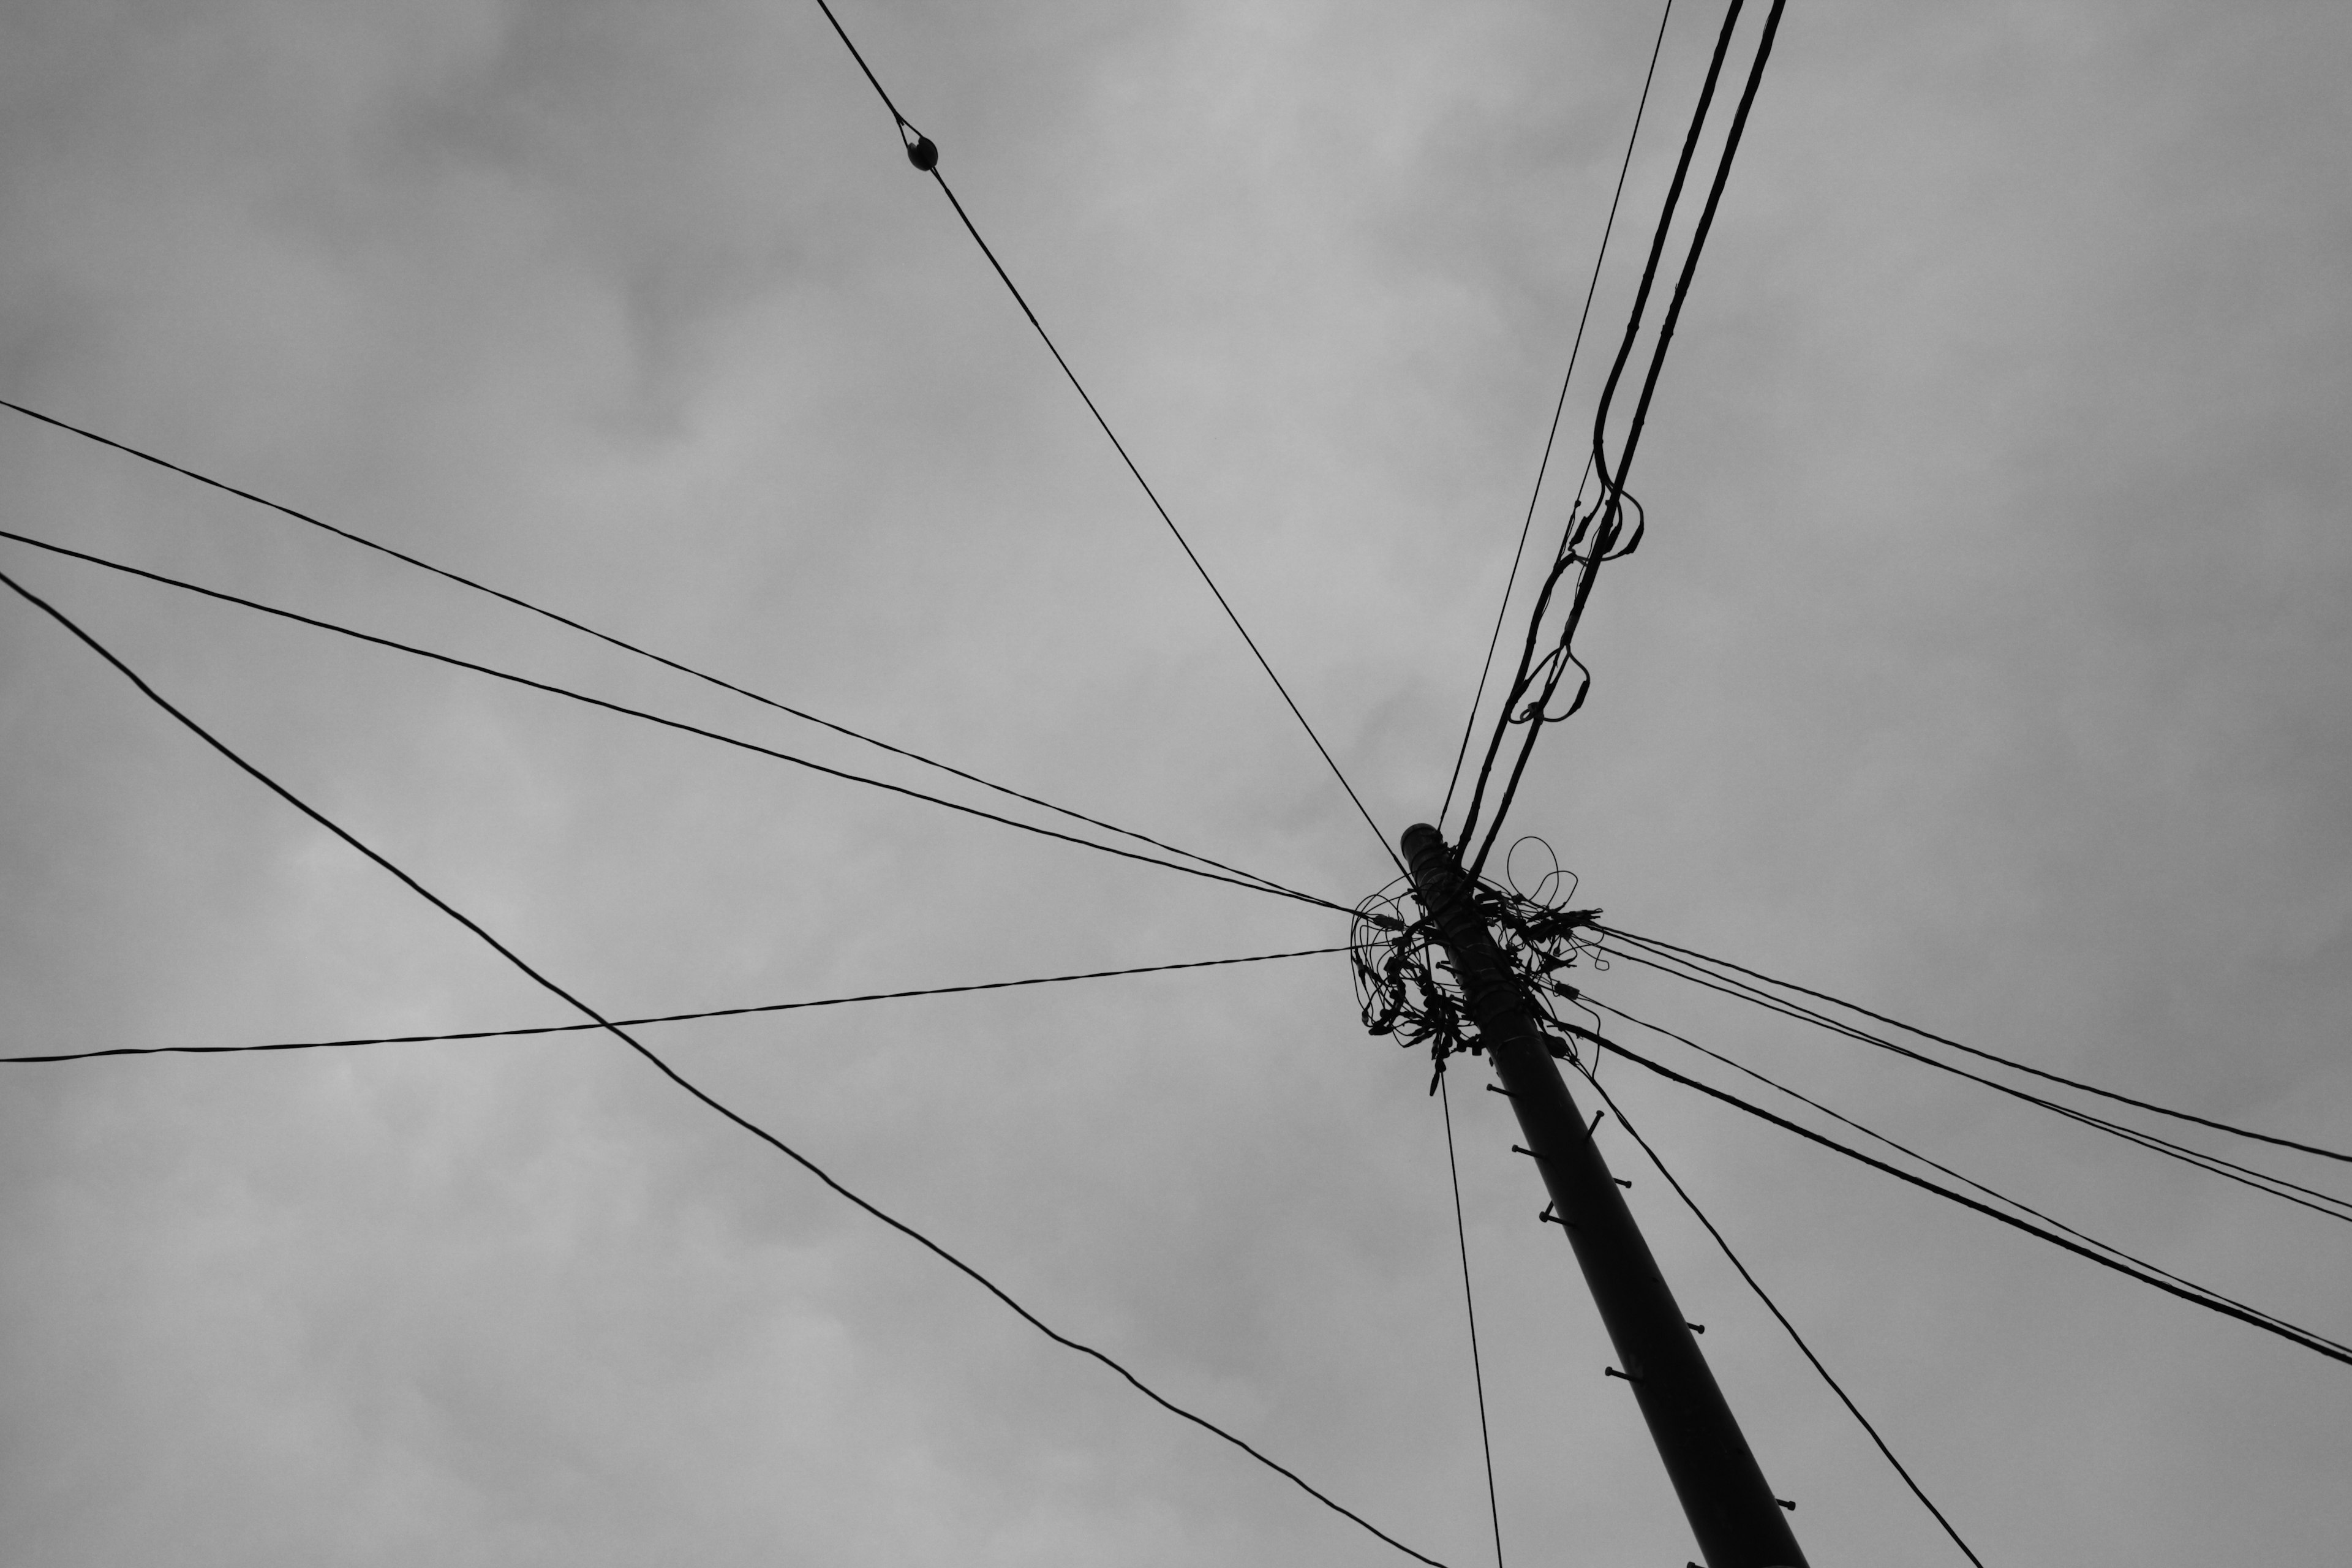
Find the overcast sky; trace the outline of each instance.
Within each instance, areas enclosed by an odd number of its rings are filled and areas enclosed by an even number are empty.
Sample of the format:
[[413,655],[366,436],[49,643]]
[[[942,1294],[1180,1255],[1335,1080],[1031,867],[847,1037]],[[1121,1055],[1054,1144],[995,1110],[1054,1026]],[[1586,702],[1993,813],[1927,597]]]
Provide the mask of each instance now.
[[[2125,1091],[2336,1148],[2352,1144],[2352,13],[2336,5],[1794,3],[1667,367],[1636,473],[1648,540],[1602,575],[1582,642],[1593,698],[1545,743],[1513,823],[1547,837],[1608,916]],[[812,4],[16,0],[0,8],[0,392],[976,773],[1351,904],[1394,871]],[[13,1564],[1381,1564],[1395,1553],[1015,1317],[600,1037],[0,1068],[0,1558]],[[1391,838],[1438,809],[1576,324],[1658,13],[1602,4],[840,4],[844,20]],[[1491,1556],[1443,1137],[1425,1064],[1360,1031],[1341,958],[648,1028],[679,1069],[1087,1341],[1435,1558]],[[1339,943],[1340,916],[1093,853],[1,542],[0,562],[257,763],[600,1009],[657,1014]],[[2337,1561],[2352,1533],[2352,1370],[2131,1283],[1622,1068],[1623,1103],[1989,1564]],[[51,621],[11,597],[0,616],[0,1037],[9,1053],[567,1023],[552,996],[182,731]],[[0,410],[6,527],[604,695],[919,788],[949,783],[189,481]],[[1975,1089],[1620,965],[1591,986],[2098,1235],[2337,1338],[2352,1335],[2352,1233]],[[1506,1112],[1474,1066],[1454,1096],[1509,1559],[1675,1568],[1692,1542]],[[1601,1140],[1815,1565],[1960,1561],[1629,1144]],[[1563,438],[1576,454],[1721,11],[1689,0],[1674,16]],[[1575,482],[1571,455],[1536,519],[1556,535]],[[2341,1192],[2342,1165],[2268,1163]]]

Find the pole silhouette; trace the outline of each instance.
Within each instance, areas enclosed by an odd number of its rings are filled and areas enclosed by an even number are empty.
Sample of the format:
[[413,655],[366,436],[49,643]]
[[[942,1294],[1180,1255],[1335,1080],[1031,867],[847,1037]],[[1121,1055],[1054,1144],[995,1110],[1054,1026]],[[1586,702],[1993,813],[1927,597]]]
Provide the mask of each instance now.
[[1808,1568],[1783,1507],[1776,1500],[1712,1373],[1553,1058],[1552,1043],[1524,985],[1508,966],[1476,902],[1474,887],[1439,829],[1423,823],[1408,829],[1402,839],[1416,896],[1451,958],[1470,1016],[1512,1106],[1552,1203],[1545,1217],[1562,1225],[1622,1365],[1610,1371],[1628,1382],[1709,1568]]

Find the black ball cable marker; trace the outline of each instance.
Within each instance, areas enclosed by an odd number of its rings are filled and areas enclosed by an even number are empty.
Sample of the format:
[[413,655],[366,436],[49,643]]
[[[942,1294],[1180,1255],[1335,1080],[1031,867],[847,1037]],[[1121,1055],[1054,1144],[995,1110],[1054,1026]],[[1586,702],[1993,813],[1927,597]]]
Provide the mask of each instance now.
[[938,147],[927,137],[917,132],[912,141],[907,143],[906,150],[909,163],[919,171],[929,173],[936,168],[939,158]]

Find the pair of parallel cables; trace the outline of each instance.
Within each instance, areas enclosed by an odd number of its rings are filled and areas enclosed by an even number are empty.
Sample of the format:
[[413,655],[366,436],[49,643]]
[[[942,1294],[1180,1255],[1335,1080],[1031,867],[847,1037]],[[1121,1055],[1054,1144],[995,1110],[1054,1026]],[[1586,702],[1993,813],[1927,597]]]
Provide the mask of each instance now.
[[[1745,83],[1724,138],[1710,187],[1689,239],[1631,417],[1612,463],[1607,443],[1607,426],[1618,390],[1637,344],[1687,177],[1707,120],[1744,4],[1730,0],[1657,222],[1623,336],[1594,414],[1590,459],[1601,484],[1591,508],[1571,513],[1570,522],[1535,599],[1521,652],[1480,763],[1455,848],[1471,878],[1480,876],[1509,813],[1541,730],[1579,711],[1590,691],[1591,677],[1574,653],[1574,643],[1601,564],[1637,549],[1644,531],[1642,510],[1626,487],[1673,337],[1708,238],[1777,36],[1786,0],[1773,0],[1750,58]],[[1525,730],[1475,855],[1470,849],[1506,738],[1514,727]],[[1549,652],[1538,653],[1554,595],[1572,568],[1577,568],[1564,615]],[[1550,710],[1570,668],[1580,673],[1575,690],[1563,712]],[[1484,669],[1455,766],[1456,780],[1487,677]],[[1549,437],[1528,515],[1531,521],[1552,446]],[[1566,401],[1565,378],[1552,431]],[[1454,791],[1450,784],[1440,824]]]

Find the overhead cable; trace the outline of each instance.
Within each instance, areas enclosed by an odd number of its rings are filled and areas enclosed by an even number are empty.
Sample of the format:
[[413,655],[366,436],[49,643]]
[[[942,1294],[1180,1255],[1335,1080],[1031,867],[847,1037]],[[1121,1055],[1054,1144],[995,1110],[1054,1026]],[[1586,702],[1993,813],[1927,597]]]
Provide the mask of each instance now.
[[1343,906],[1256,878],[1249,879],[1145,854],[1013,818],[876,778],[839,769],[759,743],[467,659],[414,646],[1,529],[0,538],[366,643],[464,669],[782,761],[834,778],[871,786],[1029,833],[1201,878],[1345,912]]
[[1029,1325],[1057,1344],[1100,1363],[1159,1406],[1216,1436],[1390,1545],[1433,1568],[1445,1565],[1407,1547],[1234,1434],[1165,1397],[1106,1352],[1060,1333],[1029,1310],[982,1273],[933,1239],[852,1191],[792,1145],[709,1095],[613,1021],[524,960],[488,930],[272,778],[171,702],[97,639],[48,602],[0,572],[0,582],[58,623],[137,687],[141,693],[232,763],[476,936],[524,975],[628,1047],[669,1080],[708,1108],[792,1160],[836,1194],[925,1248],[976,1283]]
[[1388,856],[1402,872],[1403,868],[1389,840],[1227,598],[1039,319],[940,170],[939,148],[901,113],[826,1],[817,0],[822,10],[893,118],[910,163],[935,181],[962,226],[982,252],[1113,447],[1121,461],[1249,649]]
[[1622,947],[1604,944],[1600,950],[1608,956],[1630,962],[1817,1026],[1974,1083],[2161,1155],[2328,1217],[2352,1224],[2352,1201],[2035,1094],[1898,1044],[1725,976],[1711,976],[1693,964],[1688,969]]
[[[1503,741],[1515,722],[1530,725],[1521,757],[1544,721],[1544,708],[1566,667],[1557,655],[1538,664],[1534,654],[1553,593],[1568,567],[1580,560],[1584,564],[1559,644],[1562,654],[1570,647],[1590,591],[1590,580],[1610,553],[1610,529],[1617,511],[1604,468],[1602,495],[1592,516],[1575,518],[1536,597],[1522,652],[1479,770],[1455,851],[1475,879],[1483,868],[1484,854],[1472,860],[1467,852],[1483,808],[1486,788]],[[1596,415],[1591,445],[1596,460],[1610,402],[1641,327],[1682,193],[1717,89],[1743,2],[1730,0],[1664,199],[1621,344]],[[1601,520],[1593,547],[1580,559],[1574,554],[1574,542]],[[1520,712],[1520,704],[1541,673],[1547,678],[1538,701]],[[1653,359],[1662,358],[1669,340],[1662,335]],[[1581,706],[1585,690],[1580,687],[1569,713]],[[1625,465],[1620,465],[1617,482],[1622,492]]]
[[[1479,876],[1506,820],[1541,729],[1579,711],[1590,689],[1590,678],[1572,648],[1600,564],[1633,551],[1640,542],[1645,521],[1626,487],[1656,386],[1776,39],[1786,0],[1772,0],[1705,203],[1685,248],[1685,254],[1615,467],[1611,466],[1605,444],[1606,425],[1617,388],[1635,342],[1683,185],[1740,11],[1742,0],[1731,0],[1660,218],[1624,336],[1594,416],[1591,454],[1601,489],[1592,509],[1575,526],[1538,596],[1521,659],[1480,769],[1456,854],[1469,846],[1502,740],[1513,724],[1524,724],[1527,731],[1478,851],[1465,863],[1474,880]],[[1571,563],[1581,566],[1554,651],[1539,662],[1533,654],[1554,587]],[[1577,692],[1564,713],[1550,715],[1551,700],[1571,665],[1581,673]],[[1624,534],[1624,509],[1630,502],[1635,509],[1633,532]],[[1586,546],[1580,558],[1575,551],[1580,538]],[[1520,704],[1537,686],[1532,701]]]
[[826,0],[816,0],[819,8],[891,115],[903,134],[919,135],[900,111]]
[[1638,1131],[1588,1064],[1579,1062],[1580,1071],[1614,1116],[1619,1128],[1631,1137],[1717,1245],[1733,1268],[1783,1329],[1810,1364],[1860,1426],[1906,1487],[1972,1564],[1984,1568],[1981,1562],[1937,1505],[1930,1498],[1792,1323],[1731,1247],[1727,1238],[1690,1195],[1647,1140]]
[[2133,1108],[2238,1137],[2336,1161],[2352,1163],[2352,1154],[2227,1123],[2114,1091],[1974,1047],[1874,1011],[1863,1005],[1670,942],[1601,925],[1599,929],[1611,936],[1737,973],[1778,988],[1807,996],[2011,1069]]
[[1442,828],[1458,783],[1512,595],[1553,450],[1618,211],[1675,0],[1666,0],[1594,261],[1538,471],[1475,690],[1436,824]]
[[2243,1305],[2202,1287],[2191,1286],[2102,1253],[2093,1247],[1863,1152],[1717,1088],[1684,1075],[1593,1031],[1570,1026],[1583,1038],[1668,1080],[1694,1089],[1844,1156],[2163,1292],[2244,1322],[2334,1361],[2352,1365],[2352,1347]]
[[[620,1026],[632,1027],[811,1009],[871,1002],[976,993],[1097,979],[1262,963],[1283,959],[1349,952],[1346,945],[1247,956],[860,994],[616,1019]],[[163,1054],[226,1054],[306,1050],[502,1038],[600,1030],[604,1026],[593,1023],[568,1024],[432,1034],[233,1045],[179,1045],[113,1047],[37,1055],[0,1057],[0,1063],[37,1063]]]
[[1751,1067],[1706,1047],[1688,1037],[1633,1016],[1588,994],[1580,998],[1580,1005],[1609,1014],[1688,1047],[1857,1132],[1868,1139],[1986,1196],[2135,1266],[2151,1271],[2195,1291],[2231,1302],[2275,1324],[2285,1324],[2285,1321],[2188,1279],[2150,1261],[2095,1237],[2032,1205],[1997,1190]]
[[1213,858],[984,778],[965,770],[831,721],[585,624],[572,617],[321,519],[87,428],[18,404],[0,398],[0,406],[298,521],[345,541],[525,611],[681,674],[882,751],[1056,814],[1252,880],[1266,880]]

